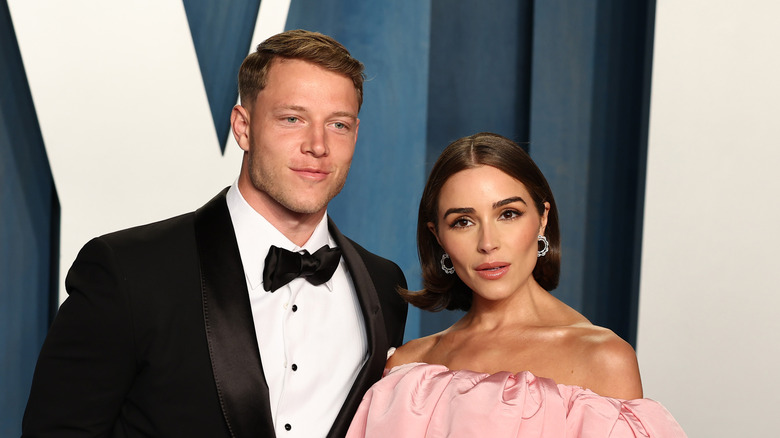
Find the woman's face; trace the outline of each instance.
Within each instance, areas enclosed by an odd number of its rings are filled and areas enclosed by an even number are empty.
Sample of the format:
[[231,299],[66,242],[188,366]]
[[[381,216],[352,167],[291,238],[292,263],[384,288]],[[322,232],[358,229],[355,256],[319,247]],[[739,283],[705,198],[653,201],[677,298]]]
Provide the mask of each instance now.
[[489,300],[502,300],[512,295],[517,291],[535,283],[532,274],[537,260],[538,242],[537,236],[544,233],[550,204],[545,202],[545,211],[540,215],[534,205],[530,194],[522,183],[498,169],[487,165],[458,172],[448,179],[441,190],[438,207],[438,229],[430,222],[427,226],[436,236],[440,244],[449,255],[457,274],[465,284],[480,297]]

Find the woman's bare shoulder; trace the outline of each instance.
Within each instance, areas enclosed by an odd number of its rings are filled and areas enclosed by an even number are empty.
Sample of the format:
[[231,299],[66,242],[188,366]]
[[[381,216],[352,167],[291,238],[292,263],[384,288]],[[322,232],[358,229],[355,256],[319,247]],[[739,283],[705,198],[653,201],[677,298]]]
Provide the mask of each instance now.
[[588,359],[597,361],[603,365],[607,365],[614,362],[635,362],[636,358],[635,353],[631,345],[609,329],[588,323],[582,324],[573,324],[570,328],[571,341],[580,344],[580,346],[588,351]]
[[412,340],[397,348],[393,354],[388,359],[386,366],[386,368],[390,369],[396,366],[416,362],[421,362],[423,357],[436,345],[441,334],[432,335]]
[[581,368],[589,370],[586,387],[603,396],[625,399],[642,398],[642,387],[638,364],[635,352],[632,346],[609,329],[589,324],[577,324],[571,327],[570,338],[571,346],[580,352]]

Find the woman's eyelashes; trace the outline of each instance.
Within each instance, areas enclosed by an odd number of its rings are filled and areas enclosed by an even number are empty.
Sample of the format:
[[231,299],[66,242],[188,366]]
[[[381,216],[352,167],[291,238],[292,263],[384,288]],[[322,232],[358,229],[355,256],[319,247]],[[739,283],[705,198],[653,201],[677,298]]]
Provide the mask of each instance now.
[[519,218],[524,213],[520,211],[515,209],[507,209],[503,211],[502,211],[499,217],[503,220],[513,220]]
[[[519,218],[523,215],[522,211],[515,209],[505,209],[500,212],[497,219],[501,221],[511,221]],[[474,225],[475,222],[470,218],[465,216],[460,216],[449,222],[449,227],[453,229],[464,228]]]
[[449,223],[449,227],[452,228],[465,228],[473,224],[473,223],[470,218],[464,217],[459,217]]

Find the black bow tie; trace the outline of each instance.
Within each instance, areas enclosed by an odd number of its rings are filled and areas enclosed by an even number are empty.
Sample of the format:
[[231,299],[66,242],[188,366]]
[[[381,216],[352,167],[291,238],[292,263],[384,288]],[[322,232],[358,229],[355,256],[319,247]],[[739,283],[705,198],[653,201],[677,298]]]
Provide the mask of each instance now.
[[328,281],[332,276],[338,266],[342,254],[340,248],[330,248],[326,245],[317,250],[314,254],[310,254],[305,250],[301,253],[289,251],[272,245],[265,260],[263,275],[263,286],[266,291],[273,292],[298,277],[305,277],[312,285],[319,285]]

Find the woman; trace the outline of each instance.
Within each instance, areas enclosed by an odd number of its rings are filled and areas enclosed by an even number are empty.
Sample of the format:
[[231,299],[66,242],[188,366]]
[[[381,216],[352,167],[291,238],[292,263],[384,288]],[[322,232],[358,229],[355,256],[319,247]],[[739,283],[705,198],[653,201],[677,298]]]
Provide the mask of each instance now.
[[429,437],[648,436],[676,437],[686,435],[667,411],[655,401],[644,399],[636,357],[632,347],[608,329],[592,325],[586,318],[549,293],[559,283],[560,245],[556,204],[546,180],[526,152],[511,141],[496,134],[482,133],[457,140],[447,147],[433,167],[420,204],[417,235],[424,289],[418,292],[401,291],[407,301],[424,310],[461,309],[468,313],[444,332],[411,341],[394,351],[387,362],[388,374],[366,394],[347,437]]

